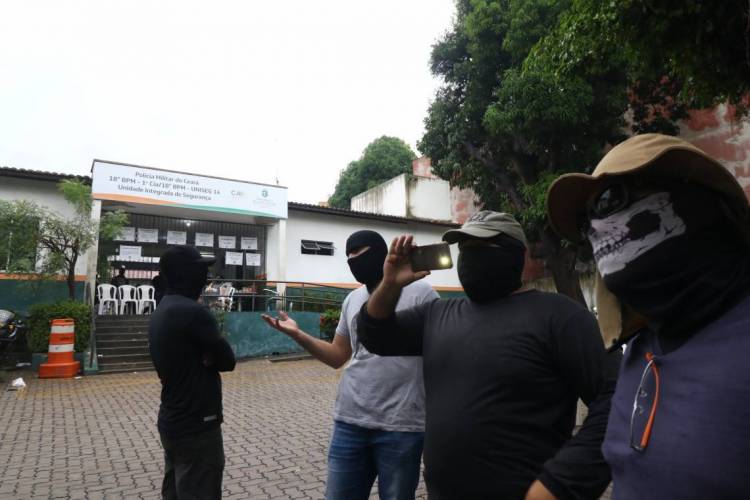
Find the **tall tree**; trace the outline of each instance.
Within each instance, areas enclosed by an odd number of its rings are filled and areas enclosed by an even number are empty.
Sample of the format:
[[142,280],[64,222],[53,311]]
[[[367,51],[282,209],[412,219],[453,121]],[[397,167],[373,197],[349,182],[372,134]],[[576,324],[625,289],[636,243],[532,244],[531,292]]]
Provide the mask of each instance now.
[[417,157],[409,145],[399,138],[386,136],[381,136],[369,144],[364,150],[360,158],[351,162],[341,173],[333,194],[329,199],[330,206],[349,209],[351,198],[385,181],[401,174],[411,172],[411,163]]
[[571,2],[550,0],[459,0],[453,28],[433,48],[431,64],[433,72],[444,80],[425,118],[426,132],[419,144],[419,149],[431,157],[437,174],[457,185],[474,189],[487,207],[513,212],[519,217],[534,245],[534,255],[545,259],[559,291],[584,302],[576,272],[577,249],[562,243],[545,221],[544,195],[550,182],[562,171],[589,169],[606,143],[620,141],[625,123],[622,116],[627,106],[625,74],[608,64],[580,76],[552,72],[546,64],[526,64],[529,53],[543,35],[554,29]]
[[16,273],[30,272],[34,270],[36,261],[39,221],[39,212],[36,205],[25,200],[14,202],[0,199],[0,268],[7,272]]
[[[41,269],[40,277],[47,277],[61,273],[65,276],[70,299],[75,300],[75,267],[80,257],[100,239],[106,240],[113,239],[127,222],[127,215],[121,211],[109,212],[102,215],[101,220],[97,223],[91,219],[92,200],[90,187],[82,182],[73,180],[62,180],[58,186],[63,196],[74,208],[74,214],[71,218],[34,203],[23,200],[5,201],[0,202],[0,231],[16,229],[16,233],[25,235],[24,240],[17,240],[19,253],[24,259],[37,259],[37,249],[39,249],[38,259]],[[35,262],[31,262],[20,270],[33,271]],[[28,225],[22,228],[21,224]]]
[[615,52],[631,82],[669,82],[669,86],[660,89],[678,104],[691,109],[698,109],[725,102],[739,106],[741,113],[746,113],[750,88],[750,3],[746,0],[622,0],[615,2],[603,2],[599,0],[573,0],[572,6],[554,33],[540,49],[552,58],[556,71],[575,72],[590,63],[596,64]]

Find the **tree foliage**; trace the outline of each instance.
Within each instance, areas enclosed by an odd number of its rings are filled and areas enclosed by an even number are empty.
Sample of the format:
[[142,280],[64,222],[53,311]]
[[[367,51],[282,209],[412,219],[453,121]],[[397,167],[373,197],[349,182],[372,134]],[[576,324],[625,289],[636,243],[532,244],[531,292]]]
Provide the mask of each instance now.
[[341,173],[333,194],[329,199],[330,206],[349,209],[352,197],[398,175],[411,172],[411,163],[417,156],[404,141],[396,137],[382,136],[373,141],[365,148],[361,157],[357,160],[352,161]]
[[11,273],[29,272],[34,270],[36,261],[39,221],[40,214],[37,206],[25,200],[14,202],[0,199],[0,268]]
[[590,65],[601,66],[616,57],[627,75],[630,82],[660,82],[666,79],[670,84],[669,94],[679,105],[689,109],[697,109],[728,101],[741,107],[742,113],[747,111],[747,96],[750,90],[750,4],[745,0],[620,0],[616,1],[586,0],[575,0],[543,50],[551,56],[555,70],[563,72],[576,72]]
[[538,256],[545,258],[560,291],[582,300],[576,277],[576,249],[562,243],[548,226],[544,214],[544,194],[551,181],[562,172],[591,170],[607,145],[615,144],[631,133],[656,132],[678,134],[678,120],[687,117],[687,109],[726,101],[742,105],[750,89],[750,29],[747,3],[736,0],[667,0],[659,3],[646,0],[457,0],[457,12],[452,28],[432,47],[431,70],[444,81],[425,117],[426,132],[417,146],[433,159],[434,172],[456,185],[473,188],[487,207],[513,212],[522,222]]
[[627,106],[626,82],[623,74],[606,65],[598,71],[577,75],[552,71],[549,64],[527,62],[529,54],[546,33],[551,33],[570,5],[570,1],[532,0],[499,1],[481,0],[462,0],[457,3],[458,10],[453,27],[432,49],[432,70],[445,81],[430,107],[425,123],[426,132],[419,144],[420,151],[432,157],[436,174],[460,186],[473,188],[488,208],[510,211],[522,221],[530,239],[536,242],[535,253],[546,258],[559,290],[583,300],[575,275],[576,253],[562,244],[547,226],[544,214],[544,192],[554,177],[564,171],[589,169],[606,143],[620,141],[625,123],[622,115]]
[[91,218],[91,191],[89,186],[77,180],[64,180],[59,183],[58,187],[64,198],[74,209],[74,216],[66,216],[35,203],[23,200],[5,201],[0,202],[0,236],[15,229],[17,235],[23,235],[12,240],[23,247],[12,246],[13,254],[21,256],[12,260],[16,267],[11,269],[28,272],[35,270],[40,271],[40,277],[51,277],[62,273],[66,278],[70,299],[75,300],[75,268],[80,257],[99,240],[112,240],[127,222],[127,215],[120,211],[104,213],[98,223]]

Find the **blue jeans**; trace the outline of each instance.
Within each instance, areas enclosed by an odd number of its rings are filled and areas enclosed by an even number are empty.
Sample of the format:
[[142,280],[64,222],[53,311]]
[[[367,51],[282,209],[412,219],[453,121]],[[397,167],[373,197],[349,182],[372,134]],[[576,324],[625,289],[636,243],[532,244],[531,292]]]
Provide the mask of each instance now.
[[414,500],[419,478],[424,432],[399,432],[370,429],[335,420],[328,458],[328,474],[325,500],[368,500],[376,475],[378,478],[378,487],[380,500]]

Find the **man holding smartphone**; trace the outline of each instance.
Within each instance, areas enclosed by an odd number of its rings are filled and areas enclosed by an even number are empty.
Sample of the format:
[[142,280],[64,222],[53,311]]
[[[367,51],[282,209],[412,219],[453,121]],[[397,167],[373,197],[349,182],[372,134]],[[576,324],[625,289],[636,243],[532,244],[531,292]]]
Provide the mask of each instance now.
[[[442,239],[459,244],[458,273],[467,298],[441,299],[399,311],[395,306],[403,290],[429,273],[414,271],[410,260],[413,245],[411,235],[394,239],[385,263],[383,280],[362,308],[357,320],[360,339],[370,352],[383,356],[423,356],[426,397],[425,478],[430,500],[469,498],[473,500],[506,498],[534,500],[599,498],[611,479],[601,451],[619,358],[608,358],[596,322],[586,308],[563,296],[524,288],[521,279],[527,243],[522,229],[511,215],[483,210],[473,216],[461,229],[448,231]],[[579,432],[572,437],[578,398],[588,405],[589,413]]]
[[[360,309],[383,278],[383,266],[388,250],[385,240],[377,232],[364,230],[353,233],[347,240],[346,251],[349,266],[356,280],[365,285],[351,292],[343,302],[340,320],[332,343],[314,337],[301,330],[295,321],[282,311],[277,319],[264,314],[266,324],[286,334],[317,359],[336,369],[349,362],[342,376],[335,405],[333,433],[328,458],[327,500],[367,500],[376,476],[380,498],[384,500],[413,500],[418,483],[424,436],[424,388],[422,376],[422,360],[418,357],[381,357],[371,353],[358,340],[356,317]],[[438,295],[426,282],[417,282],[404,287],[393,306],[399,310],[438,300]]]

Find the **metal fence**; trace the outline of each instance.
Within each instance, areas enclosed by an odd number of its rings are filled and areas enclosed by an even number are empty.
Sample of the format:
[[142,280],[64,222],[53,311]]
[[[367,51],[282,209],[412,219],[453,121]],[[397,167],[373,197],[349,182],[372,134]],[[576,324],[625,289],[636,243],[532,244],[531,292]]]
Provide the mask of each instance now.
[[297,311],[320,312],[330,309],[339,309],[346,295],[352,290],[320,284],[300,282],[253,280],[238,280],[212,281],[206,286],[199,300],[213,310],[236,311],[261,311],[283,311],[292,312]]

